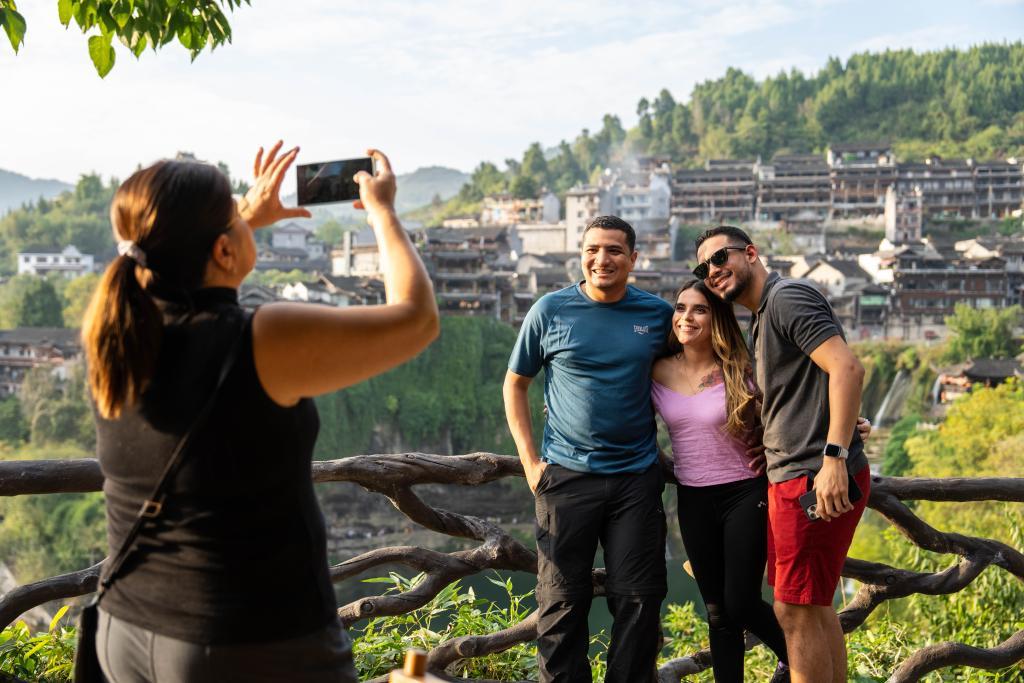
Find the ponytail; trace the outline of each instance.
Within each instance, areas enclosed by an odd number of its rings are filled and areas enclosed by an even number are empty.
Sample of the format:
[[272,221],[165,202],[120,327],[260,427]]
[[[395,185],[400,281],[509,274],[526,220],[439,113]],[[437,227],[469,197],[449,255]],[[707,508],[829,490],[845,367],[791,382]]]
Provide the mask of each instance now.
[[216,238],[228,228],[235,210],[228,180],[217,168],[198,162],[162,161],[134,173],[117,189],[110,210],[115,240],[131,244],[109,264],[93,296],[83,322],[82,339],[88,366],[89,385],[100,416],[114,420],[139,400],[154,376],[163,332],[163,314],[146,289],[159,284],[169,290],[188,293],[201,287],[211,248]]
[[144,391],[155,369],[162,332],[162,316],[156,305],[140,284],[135,270],[142,268],[127,256],[119,256],[107,267],[93,296],[83,321],[82,336],[87,359],[89,384],[100,415],[108,419],[117,419],[124,408],[135,403]]

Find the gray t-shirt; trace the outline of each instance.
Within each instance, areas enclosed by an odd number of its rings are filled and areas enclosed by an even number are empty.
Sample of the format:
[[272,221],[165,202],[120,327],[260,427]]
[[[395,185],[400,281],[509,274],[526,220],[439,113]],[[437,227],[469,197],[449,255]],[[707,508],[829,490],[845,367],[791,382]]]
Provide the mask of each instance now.
[[[762,415],[769,481],[776,483],[817,472],[821,466],[829,425],[828,375],[810,359],[810,354],[825,341],[837,335],[845,339],[841,324],[824,296],[811,283],[781,278],[775,272],[768,277],[756,314],[752,320],[750,336],[757,382],[764,393]],[[859,435],[854,429],[848,462],[849,473],[855,474],[868,464]]]

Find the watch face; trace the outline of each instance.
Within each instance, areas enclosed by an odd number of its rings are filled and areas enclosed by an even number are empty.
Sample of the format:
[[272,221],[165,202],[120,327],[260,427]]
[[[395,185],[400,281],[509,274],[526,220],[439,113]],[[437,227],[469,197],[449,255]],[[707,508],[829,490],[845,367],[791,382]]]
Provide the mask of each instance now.
[[827,444],[824,449],[824,455],[832,457],[841,457],[843,448],[835,444]]

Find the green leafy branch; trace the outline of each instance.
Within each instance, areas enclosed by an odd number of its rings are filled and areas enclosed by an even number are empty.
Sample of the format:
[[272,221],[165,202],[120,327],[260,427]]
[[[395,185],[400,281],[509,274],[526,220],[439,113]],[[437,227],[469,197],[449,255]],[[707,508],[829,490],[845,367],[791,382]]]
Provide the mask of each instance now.
[[[138,58],[148,46],[155,51],[176,39],[188,51],[193,61],[207,46],[212,50],[231,41],[231,28],[223,9],[232,11],[244,4],[249,5],[251,0],[57,0],[59,20],[63,26],[70,27],[72,19],[88,38],[89,55],[100,77],[105,77],[114,66],[116,59],[113,43],[115,37]],[[26,24],[24,17],[18,12],[15,0],[0,0],[0,22],[16,54],[24,43]]]

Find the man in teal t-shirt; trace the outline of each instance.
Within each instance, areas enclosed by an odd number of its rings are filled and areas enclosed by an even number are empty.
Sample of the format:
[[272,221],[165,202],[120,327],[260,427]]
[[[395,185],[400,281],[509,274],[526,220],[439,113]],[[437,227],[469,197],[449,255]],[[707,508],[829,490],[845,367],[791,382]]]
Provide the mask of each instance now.
[[[665,519],[660,498],[664,483],[658,462],[655,422],[650,400],[650,371],[654,359],[665,343],[674,310],[668,302],[626,284],[637,256],[633,227],[615,216],[595,218],[583,232],[582,247],[583,283],[543,296],[528,312],[511,356],[504,386],[506,414],[529,485],[536,498],[538,562],[538,648],[541,683],[577,683],[590,680],[588,617],[593,590],[591,574],[598,542],[604,550],[608,603],[614,619],[613,639],[609,646],[607,683],[641,683],[654,680],[656,655],[660,649],[660,606],[666,592]],[[533,377],[545,370],[545,400],[548,411],[540,454],[534,445],[526,392]]]

